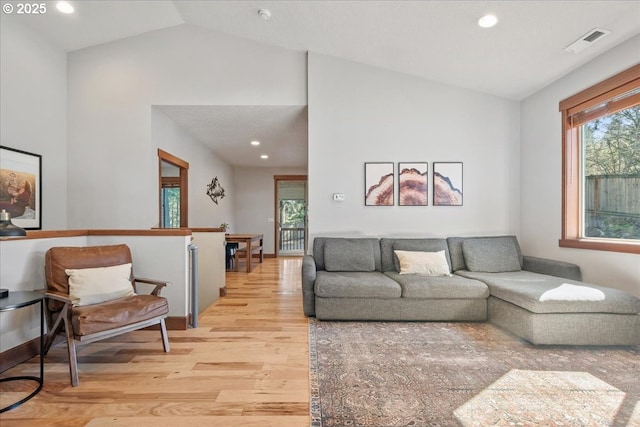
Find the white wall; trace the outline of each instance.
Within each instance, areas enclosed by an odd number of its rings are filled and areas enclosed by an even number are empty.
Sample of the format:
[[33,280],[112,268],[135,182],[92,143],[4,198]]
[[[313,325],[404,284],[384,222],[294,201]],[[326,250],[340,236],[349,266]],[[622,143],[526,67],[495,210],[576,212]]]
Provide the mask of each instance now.
[[0,30],[0,145],[42,155],[42,218],[41,225],[43,229],[65,229],[67,224],[67,171],[66,148],[67,129],[66,92],[67,87],[66,72],[66,54],[47,40],[15,20],[16,16],[2,14]]
[[521,102],[521,210],[522,214],[521,225],[522,246],[525,253],[569,261],[581,266],[586,281],[626,290],[640,296],[640,255],[567,248],[560,248],[558,244],[561,234],[561,117],[559,110],[560,101],[633,65],[640,62],[640,34],[595,59]]
[[[209,149],[186,132],[157,108],[151,107],[151,135],[152,145],[162,149],[184,160],[189,159],[188,184],[189,214],[188,223],[190,227],[217,227],[234,216],[232,204],[228,195],[235,194],[234,188],[232,167],[217,156]],[[214,176],[218,177],[225,190],[226,196],[215,204],[207,194],[207,188]],[[156,225],[159,220],[157,212],[158,196],[156,191]]]
[[251,233],[264,235],[263,246],[265,254],[275,254],[274,216],[275,212],[275,186],[274,175],[306,175],[307,171],[303,169],[283,168],[269,168],[235,167],[234,172],[234,178],[236,193],[233,198],[235,211],[235,223],[231,223],[231,233]]
[[[519,233],[519,108],[516,102],[311,52],[308,56],[309,82],[309,217],[310,237],[321,235],[459,235],[505,233]],[[432,207],[432,179],[429,175],[429,206],[423,207],[381,207],[364,207],[364,163],[382,161],[396,162],[428,162],[430,175],[434,161],[464,161],[464,207]],[[345,202],[333,202],[332,193],[345,193]]]
[[[306,63],[304,54],[245,40],[200,28],[181,25],[78,51],[69,54],[68,71],[69,138],[68,143],[69,206],[68,223],[70,228],[148,228],[158,223],[157,179],[157,147],[151,137],[151,105],[306,105]],[[212,179],[213,168],[206,173],[207,181],[200,184],[190,179],[190,193],[197,194]],[[221,220],[194,218],[198,226],[218,226]],[[189,163],[196,162],[197,152],[179,156]]]

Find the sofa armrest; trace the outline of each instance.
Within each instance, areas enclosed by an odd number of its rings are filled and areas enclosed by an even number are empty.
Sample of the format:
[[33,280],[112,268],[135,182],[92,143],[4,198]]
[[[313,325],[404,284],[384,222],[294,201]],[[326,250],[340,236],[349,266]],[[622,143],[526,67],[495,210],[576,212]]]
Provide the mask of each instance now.
[[303,304],[304,314],[307,316],[315,316],[315,300],[314,287],[316,276],[316,264],[314,258],[310,255],[306,255],[303,257],[302,270],[302,286]]
[[524,265],[523,269],[527,271],[559,277],[565,278],[567,279],[581,281],[582,279],[582,275],[580,267],[576,264],[554,260],[529,256],[523,256]]

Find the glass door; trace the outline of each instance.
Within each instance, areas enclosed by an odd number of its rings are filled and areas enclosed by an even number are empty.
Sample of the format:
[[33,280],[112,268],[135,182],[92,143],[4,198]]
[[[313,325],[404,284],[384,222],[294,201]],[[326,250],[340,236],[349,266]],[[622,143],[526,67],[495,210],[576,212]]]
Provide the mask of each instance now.
[[277,243],[278,255],[304,255],[306,246],[307,213],[306,192],[306,181],[302,180],[293,181],[287,180],[277,180],[276,190],[277,194]]

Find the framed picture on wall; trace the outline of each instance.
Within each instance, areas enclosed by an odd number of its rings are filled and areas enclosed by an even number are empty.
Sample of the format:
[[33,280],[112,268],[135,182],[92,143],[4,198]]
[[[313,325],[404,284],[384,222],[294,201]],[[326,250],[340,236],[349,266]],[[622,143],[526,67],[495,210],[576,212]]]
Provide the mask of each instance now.
[[428,162],[398,162],[398,185],[399,191],[398,206],[428,206],[428,189],[427,182]]
[[41,229],[42,219],[42,210],[41,155],[31,153],[7,147],[0,146],[0,209],[4,209],[10,214],[13,224],[22,228],[34,230]]
[[365,164],[365,206],[394,206],[394,189],[395,185],[394,178],[394,162],[371,162]]
[[463,206],[463,162],[433,162],[433,202],[434,206]]

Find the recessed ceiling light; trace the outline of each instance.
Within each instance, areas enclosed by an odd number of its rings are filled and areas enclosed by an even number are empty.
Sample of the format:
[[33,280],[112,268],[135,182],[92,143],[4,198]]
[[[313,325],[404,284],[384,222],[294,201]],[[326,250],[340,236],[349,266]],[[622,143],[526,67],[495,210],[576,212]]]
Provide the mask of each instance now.
[[66,14],[70,14],[74,12],[74,8],[69,2],[65,1],[58,1],[56,5],[56,8],[61,12]]
[[254,140],[249,143],[253,146],[258,146],[260,145],[260,141]]
[[269,10],[265,9],[259,9],[258,12],[258,14],[263,20],[268,21],[269,21],[271,17],[271,13]]
[[268,159],[269,157],[268,155],[264,154],[263,154],[259,157],[262,159]]
[[490,28],[494,26],[498,23],[498,19],[495,15],[487,14],[479,19],[478,21],[478,25],[483,28]]

